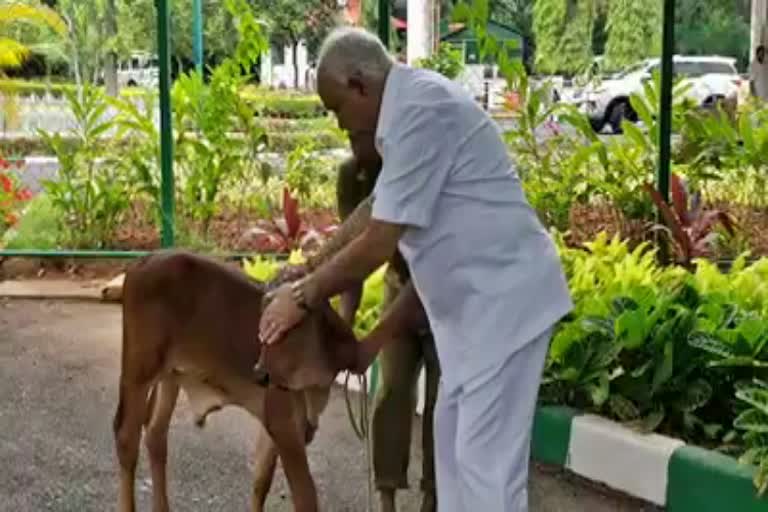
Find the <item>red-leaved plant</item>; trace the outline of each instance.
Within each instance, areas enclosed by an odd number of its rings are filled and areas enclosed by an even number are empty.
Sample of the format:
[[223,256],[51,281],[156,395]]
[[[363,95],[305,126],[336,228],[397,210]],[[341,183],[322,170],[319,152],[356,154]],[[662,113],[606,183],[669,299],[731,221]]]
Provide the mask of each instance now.
[[713,243],[719,234],[715,230],[718,224],[722,225],[731,236],[735,234],[735,221],[724,211],[719,209],[703,210],[700,191],[689,196],[686,185],[679,176],[672,173],[670,183],[671,206],[663,199],[659,191],[647,182],[644,186],[661,213],[665,223],[665,231],[669,233],[677,252],[677,263],[690,266],[694,258],[708,257],[712,255]]
[[263,219],[257,222],[256,227],[252,228],[249,233],[259,252],[268,252],[285,253],[298,249],[307,249],[312,246],[320,245],[326,236],[337,228],[333,225],[329,226],[315,227],[303,221],[300,212],[298,199],[292,196],[289,188],[283,188],[282,208],[282,216],[270,219]]
[[14,175],[9,171],[14,166],[20,168],[22,164],[21,160],[13,164],[1,157],[0,158],[0,235],[13,226],[18,222],[19,213],[25,202],[29,200],[32,195],[29,190],[20,186]]

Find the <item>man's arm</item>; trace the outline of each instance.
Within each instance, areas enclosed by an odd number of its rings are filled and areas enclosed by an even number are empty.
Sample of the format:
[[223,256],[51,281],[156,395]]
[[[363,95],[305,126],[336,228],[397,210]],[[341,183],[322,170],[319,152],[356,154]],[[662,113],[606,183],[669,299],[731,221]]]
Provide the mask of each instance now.
[[[337,210],[339,216],[343,223],[340,233],[332,238],[319,256],[315,261],[326,261],[357,236],[362,233],[370,219],[372,203],[372,199],[370,195],[361,201],[362,192],[360,183],[357,178],[359,167],[352,157],[340,166],[337,177],[336,190]],[[359,282],[343,292],[340,298],[340,315],[347,324],[353,326],[362,298],[364,282]],[[318,264],[310,265],[311,270],[317,268]]]
[[407,331],[429,325],[424,309],[411,280],[402,288],[395,299],[382,316],[379,322],[360,345],[357,361],[357,367],[352,370],[358,373],[364,373],[374,360],[381,349],[390,342],[401,339]]
[[390,259],[396,251],[398,242],[404,230],[404,226],[371,219],[363,233],[356,238],[330,260],[308,276],[304,286],[305,300],[310,307],[318,306],[325,299],[336,295],[356,284],[364,281],[367,277]]
[[373,196],[370,195],[361,202],[343,222],[330,239],[325,243],[312,255],[307,260],[307,267],[309,271],[313,271],[329,260],[353,240],[363,233],[369,222],[371,215],[373,200]]

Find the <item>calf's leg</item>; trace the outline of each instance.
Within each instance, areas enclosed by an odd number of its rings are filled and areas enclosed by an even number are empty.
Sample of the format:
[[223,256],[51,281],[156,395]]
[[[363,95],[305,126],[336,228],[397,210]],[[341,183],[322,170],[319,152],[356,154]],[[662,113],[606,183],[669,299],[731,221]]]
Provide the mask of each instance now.
[[318,512],[318,501],[316,488],[309,469],[305,445],[306,427],[306,405],[303,396],[298,392],[286,391],[274,388],[270,388],[267,394],[265,415],[267,428],[276,445],[288,483],[292,495],[295,512]]
[[147,395],[151,383],[138,383],[131,382],[121,377],[119,392],[119,401],[113,424],[115,440],[120,472],[120,483],[118,507],[119,512],[135,512],[135,504],[134,483],[142,426],[146,417],[147,403]]
[[153,512],[170,512],[167,490],[167,443],[169,426],[179,393],[179,384],[171,378],[166,378],[158,383],[153,390],[154,399],[150,401],[151,407],[148,413],[148,420],[144,440],[149,456],[153,488]]
[[271,487],[275,471],[278,454],[276,445],[260,421],[257,421],[257,433],[255,451],[255,466],[253,490],[253,512],[264,512],[264,508],[267,496]]

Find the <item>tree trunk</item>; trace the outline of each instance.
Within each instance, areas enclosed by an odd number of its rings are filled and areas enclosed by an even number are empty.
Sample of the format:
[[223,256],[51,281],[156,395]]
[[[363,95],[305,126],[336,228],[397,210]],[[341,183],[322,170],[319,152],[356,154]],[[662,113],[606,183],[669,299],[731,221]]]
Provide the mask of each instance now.
[[71,52],[72,69],[74,76],[78,98],[82,102],[82,89],[83,87],[80,66],[79,51],[75,37],[75,32],[73,18],[65,14],[63,17],[68,26],[69,34],[71,40],[68,45]]
[[750,61],[754,59],[755,55],[756,49],[761,44],[765,44],[768,34],[766,34],[766,21],[768,21],[768,0],[752,0],[751,11],[751,42]]
[[297,90],[299,89],[299,73],[298,54],[298,50],[299,40],[292,40],[292,58],[294,73],[294,89]]
[[111,96],[117,96],[118,92],[117,71],[117,63],[118,57],[114,47],[114,40],[118,34],[117,17],[116,0],[106,0],[105,19],[106,36],[110,43],[110,48],[106,55],[104,69],[104,79],[107,94]]

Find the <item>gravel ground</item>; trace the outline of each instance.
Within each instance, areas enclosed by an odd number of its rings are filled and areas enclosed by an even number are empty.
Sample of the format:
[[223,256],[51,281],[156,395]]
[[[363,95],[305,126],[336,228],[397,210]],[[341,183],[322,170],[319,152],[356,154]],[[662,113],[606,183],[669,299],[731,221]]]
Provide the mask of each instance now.
[[[119,368],[119,307],[111,305],[62,302],[10,301],[0,302],[0,462],[0,512],[102,512],[116,509],[117,478],[111,428],[116,400],[116,385]],[[194,427],[183,394],[171,428],[169,454],[170,495],[175,511],[236,511],[249,509],[253,420],[240,409],[230,408],[211,416],[203,431]],[[348,424],[342,394],[337,388],[310,450],[311,468],[317,482],[325,512],[364,512],[366,497],[364,452]],[[610,494],[555,471],[535,466],[531,476],[532,512],[636,512],[654,509],[623,497]],[[290,504],[283,472],[279,469],[267,507],[272,512],[289,512]],[[149,510],[151,486],[144,453],[142,453],[137,483],[140,510]],[[399,497],[402,512],[418,512],[418,493],[408,490]],[[415,445],[411,477],[412,484],[418,484],[419,451]]]

